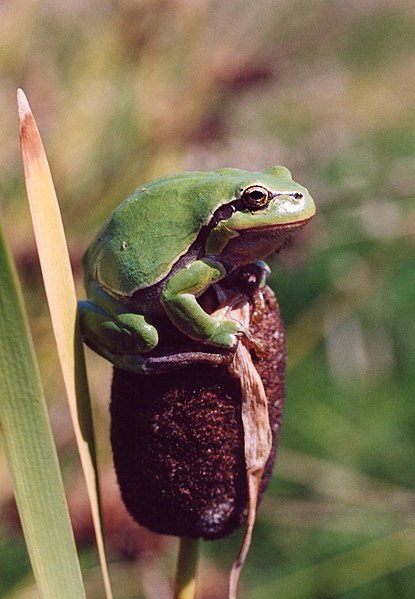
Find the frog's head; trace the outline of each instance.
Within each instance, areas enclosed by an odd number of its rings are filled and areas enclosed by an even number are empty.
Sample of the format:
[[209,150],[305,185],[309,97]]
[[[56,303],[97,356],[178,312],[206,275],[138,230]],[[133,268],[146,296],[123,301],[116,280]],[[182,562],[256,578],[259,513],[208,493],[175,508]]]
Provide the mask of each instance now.
[[264,258],[271,253],[279,251],[285,244],[292,233],[302,228],[315,214],[315,204],[307,189],[293,181],[291,174],[285,167],[276,166],[257,173],[249,173],[247,177],[237,185],[234,202],[232,202],[233,213],[230,217],[220,221],[207,238],[206,249],[208,254],[219,255],[225,260],[240,265]]

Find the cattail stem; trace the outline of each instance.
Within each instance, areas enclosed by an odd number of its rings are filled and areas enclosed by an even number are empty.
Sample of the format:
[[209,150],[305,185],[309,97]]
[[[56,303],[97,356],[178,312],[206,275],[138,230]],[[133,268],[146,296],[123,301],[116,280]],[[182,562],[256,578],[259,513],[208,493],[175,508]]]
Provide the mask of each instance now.
[[186,537],[181,537],[180,542],[175,581],[174,599],[195,599],[196,595],[196,576],[199,554],[200,540]]

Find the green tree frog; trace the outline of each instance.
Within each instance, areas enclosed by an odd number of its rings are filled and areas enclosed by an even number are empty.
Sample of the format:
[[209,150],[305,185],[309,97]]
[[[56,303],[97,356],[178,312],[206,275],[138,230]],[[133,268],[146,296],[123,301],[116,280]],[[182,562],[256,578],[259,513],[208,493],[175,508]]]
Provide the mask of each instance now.
[[87,251],[84,259],[85,283],[88,299],[78,303],[83,338],[88,345],[119,368],[145,373],[148,354],[158,345],[159,335],[155,323],[160,315],[166,314],[175,327],[192,340],[221,352],[231,352],[244,332],[241,324],[222,315],[208,314],[197,300],[210,286],[215,286],[239,269],[255,263],[260,274],[258,285],[264,284],[268,270],[262,259],[281,249],[293,232],[303,226],[315,214],[315,205],[308,191],[294,181],[286,167],[274,166],[257,173],[231,168],[225,168],[209,172],[190,172],[165,176],[140,187],[117,207]]

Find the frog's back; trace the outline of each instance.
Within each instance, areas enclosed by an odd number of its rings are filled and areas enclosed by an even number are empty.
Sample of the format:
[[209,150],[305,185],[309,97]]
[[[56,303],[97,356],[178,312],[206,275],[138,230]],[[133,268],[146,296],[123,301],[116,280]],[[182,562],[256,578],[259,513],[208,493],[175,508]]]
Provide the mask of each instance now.
[[167,176],[156,180],[138,189],[128,198],[116,208],[106,225],[89,249],[85,258],[85,267],[89,277],[95,279],[112,294],[123,296],[130,296],[136,291],[155,284],[167,275],[176,261],[185,254],[190,246],[196,239],[201,228],[209,223],[215,210],[235,198],[236,188],[241,179],[241,173],[246,173],[237,169],[223,169],[205,173],[193,172]]

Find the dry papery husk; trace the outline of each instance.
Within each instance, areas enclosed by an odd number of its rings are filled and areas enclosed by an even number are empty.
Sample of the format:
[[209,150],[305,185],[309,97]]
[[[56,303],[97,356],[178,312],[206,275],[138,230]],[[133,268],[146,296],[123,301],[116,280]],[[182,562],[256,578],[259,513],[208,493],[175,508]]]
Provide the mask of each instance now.
[[115,466],[123,500],[128,510],[138,523],[158,533],[192,538],[216,539],[228,535],[236,528],[246,524],[244,541],[231,573],[229,598],[235,598],[238,577],[249,547],[257,506],[268,484],[275,459],[284,399],[285,343],[279,308],[272,291],[268,287],[254,293],[233,295],[228,302],[228,317],[236,318],[247,326],[250,336],[264,344],[261,352],[246,339],[240,342],[230,364],[219,366],[201,363],[164,373],[140,375],[114,368],[111,408],[111,439]]

